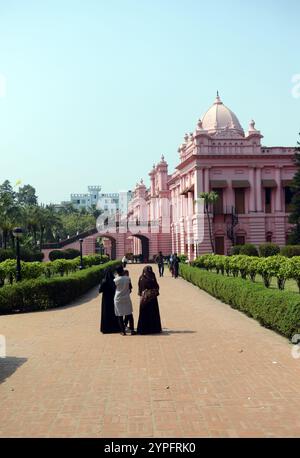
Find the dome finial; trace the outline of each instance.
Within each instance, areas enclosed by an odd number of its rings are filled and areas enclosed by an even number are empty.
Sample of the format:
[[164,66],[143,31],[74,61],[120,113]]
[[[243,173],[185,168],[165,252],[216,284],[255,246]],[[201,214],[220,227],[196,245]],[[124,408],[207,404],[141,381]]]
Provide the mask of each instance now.
[[217,94],[216,99],[214,103],[215,104],[222,104],[222,103],[221,99],[219,95],[219,91],[217,89]]

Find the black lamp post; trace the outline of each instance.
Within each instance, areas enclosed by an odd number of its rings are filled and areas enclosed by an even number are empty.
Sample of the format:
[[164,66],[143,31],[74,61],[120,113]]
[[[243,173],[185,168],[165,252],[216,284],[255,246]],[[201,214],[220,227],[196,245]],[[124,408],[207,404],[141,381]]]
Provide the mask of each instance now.
[[80,264],[79,268],[81,271],[84,267],[83,266],[83,260],[82,249],[83,239],[79,239],[80,247]]
[[16,259],[17,263],[16,272],[16,280],[17,282],[21,281],[21,268],[20,249],[20,240],[22,236],[23,232],[22,228],[18,227],[17,227],[13,229],[13,234],[16,240]]

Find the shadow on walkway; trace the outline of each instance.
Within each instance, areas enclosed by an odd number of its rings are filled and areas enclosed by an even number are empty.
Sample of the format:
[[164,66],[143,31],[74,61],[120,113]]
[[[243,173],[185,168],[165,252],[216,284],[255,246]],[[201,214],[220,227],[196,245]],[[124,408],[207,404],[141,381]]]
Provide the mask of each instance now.
[[196,333],[196,331],[188,330],[173,330],[164,329],[163,328],[162,335],[179,334],[191,334]]
[[[51,313],[56,312],[64,311],[65,310],[82,305],[84,305],[88,303],[99,296],[99,286],[95,286],[97,287],[94,287],[89,291],[80,296],[76,299],[68,304],[61,306],[56,307],[41,311],[44,313],[51,312]],[[100,297],[99,299],[99,305],[101,304]]]
[[161,333],[147,334],[143,334],[141,335],[153,336],[157,336],[155,337],[162,336],[168,336],[172,334],[192,334],[197,333],[197,331],[187,330],[170,330],[163,328],[162,332]]
[[4,382],[8,378],[21,366],[27,361],[27,358],[9,357],[5,357],[7,358],[0,358],[0,384]]

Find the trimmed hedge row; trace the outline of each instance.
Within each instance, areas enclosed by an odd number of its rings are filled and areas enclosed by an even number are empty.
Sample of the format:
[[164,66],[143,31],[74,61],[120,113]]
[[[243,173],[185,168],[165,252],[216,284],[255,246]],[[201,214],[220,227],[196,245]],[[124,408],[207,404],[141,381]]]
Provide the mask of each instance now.
[[[21,261],[21,272],[22,280],[34,279],[44,275],[47,279],[55,275],[59,275],[63,276],[71,273],[77,271],[80,265],[80,257],[68,260],[66,259],[57,259],[53,261],[41,263],[42,262],[27,262]],[[12,259],[8,259],[0,264],[0,287],[4,285],[5,281],[7,281],[12,284],[16,279],[16,260]],[[87,256],[83,256],[83,266],[84,268],[102,264],[109,261],[108,256],[94,255]]]
[[256,256],[267,257],[274,256],[280,254],[287,257],[300,256],[300,245],[287,245],[280,248],[279,245],[270,242],[262,244],[257,247],[253,244],[235,245],[231,248],[231,255],[236,255],[240,254],[241,255]]
[[[33,251],[25,247],[21,246],[20,251],[20,259],[26,262],[40,262],[42,261],[44,257],[44,253],[43,253],[39,251]],[[0,248],[0,262],[2,262],[8,259],[15,259],[16,257],[16,252],[14,249],[10,248],[4,249],[5,248]]]
[[70,249],[62,250],[54,250],[49,253],[49,257],[50,261],[53,261],[57,259],[73,259],[80,256],[80,251],[76,249],[68,248]]
[[0,289],[0,315],[18,312],[28,312],[63,306],[71,302],[79,297],[98,284],[103,276],[107,268],[116,268],[120,263],[120,261],[110,261],[110,262],[83,270],[72,274],[67,277],[41,278],[24,281],[11,285],[7,285]]
[[274,276],[277,280],[277,284],[279,289],[283,290],[287,279],[292,279],[296,281],[300,293],[300,257],[296,256],[289,258],[280,255],[265,257],[261,257],[238,255],[228,256],[209,254],[198,257],[192,264],[193,266],[210,270],[216,269],[217,273],[220,273],[229,275],[232,274],[235,278],[240,274],[243,279],[247,279],[249,277],[254,283],[257,274],[261,275],[264,283],[265,287],[269,288]]
[[262,285],[253,283],[249,280],[244,280],[240,278],[222,276],[212,272],[207,272],[196,267],[180,264],[180,275],[186,280],[192,283],[233,308],[241,311],[252,317],[258,321],[264,326],[274,330],[289,338],[296,334],[300,334],[300,296],[294,293],[267,289]]

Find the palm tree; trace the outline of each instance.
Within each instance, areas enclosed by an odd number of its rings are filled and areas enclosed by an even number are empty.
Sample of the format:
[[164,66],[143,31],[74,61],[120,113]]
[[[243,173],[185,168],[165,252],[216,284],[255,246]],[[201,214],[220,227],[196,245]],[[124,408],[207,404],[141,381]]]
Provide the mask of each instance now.
[[215,248],[212,230],[212,226],[211,221],[210,214],[209,210],[211,205],[215,204],[219,197],[218,193],[214,191],[210,191],[212,192],[204,192],[200,193],[200,199],[203,199],[204,203],[204,210],[207,217],[209,233],[210,241],[213,254],[214,252],[215,254]]
[[0,195],[0,228],[2,232],[2,240],[4,248],[8,248],[7,247],[8,242],[10,238],[12,242],[12,246],[14,246],[14,238],[12,234],[13,229],[21,220],[21,212],[20,208],[16,204],[14,198],[6,192],[5,192]]
[[33,238],[34,244],[34,248],[36,248],[37,244],[37,235],[39,227],[40,209],[38,206],[34,205],[35,206],[28,206],[24,207],[24,211],[23,209],[24,215],[25,225],[29,233],[31,233]]

